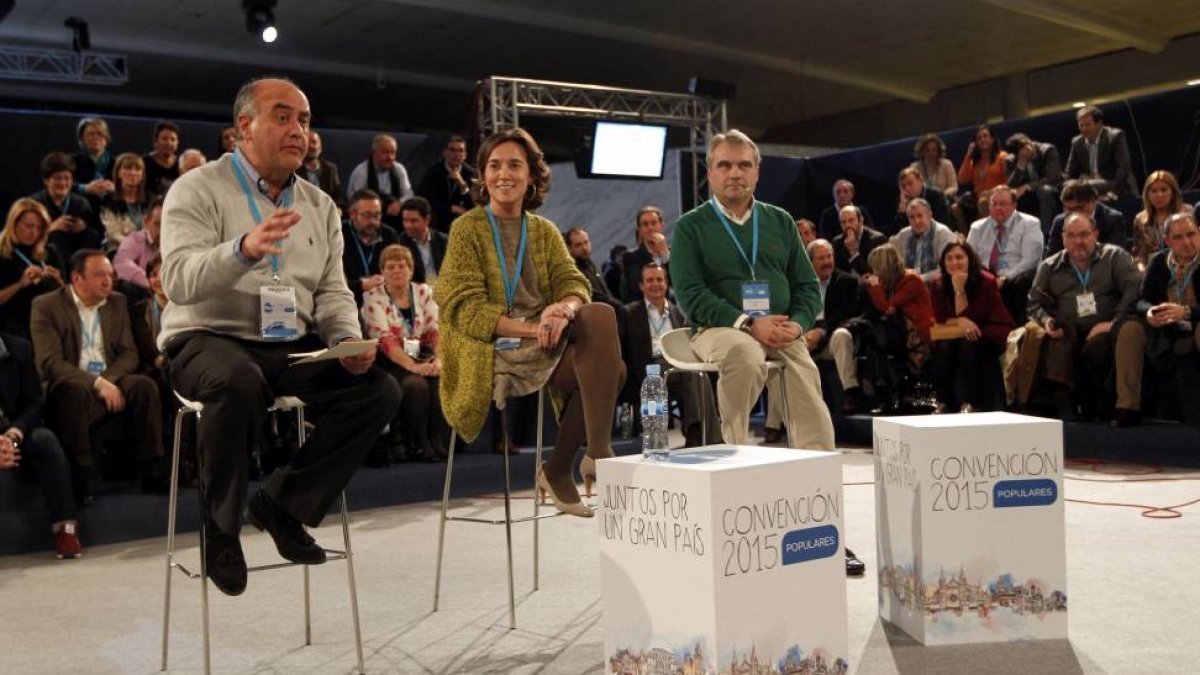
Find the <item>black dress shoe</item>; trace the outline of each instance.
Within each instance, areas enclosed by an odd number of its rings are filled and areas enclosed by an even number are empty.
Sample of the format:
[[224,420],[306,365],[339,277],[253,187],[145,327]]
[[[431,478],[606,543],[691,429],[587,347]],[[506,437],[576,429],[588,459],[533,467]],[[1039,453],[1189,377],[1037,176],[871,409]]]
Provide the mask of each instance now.
[[763,443],[777,443],[783,440],[783,434],[782,430],[769,427],[764,427],[763,436]]
[[279,507],[260,489],[249,501],[247,507],[247,520],[259,530],[266,530],[271,536],[280,555],[293,563],[312,565],[326,563],[326,553],[305,530],[302,524]]
[[238,536],[219,533],[210,523],[205,539],[205,557],[207,576],[220,591],[226,595],[235,596],[242,594],[247,586],[247,567]]
[[1141,421],[1141,416],[1140,411],[1118,408],[1117,407],[1115,416],[1110,423],[1111,428],[1126,428],[1140,425]]
[[854,553],[846,547],[845,552],[845,566],[847,576],[855,577],[862,576],[865,572],[866,567],[864,563],[856,557]]

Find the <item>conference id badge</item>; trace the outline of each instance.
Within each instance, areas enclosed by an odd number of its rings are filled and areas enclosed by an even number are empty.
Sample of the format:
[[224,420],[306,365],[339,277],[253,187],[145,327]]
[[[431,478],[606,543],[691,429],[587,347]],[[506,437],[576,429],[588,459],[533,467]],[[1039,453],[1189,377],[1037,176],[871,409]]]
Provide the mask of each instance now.
[[1077,313],[1079,317],[1089,317],[1097,314],[1097,307],[1095,295],[1091,292],[1083,292],[1076,296],[1077,306]]
[[770,313],[770,293],[769,284],[765,282],[743,282],[742,287],[742,309],[744,313],[752,317],[764,316]]
[[103,361],[93,360],[88,362],[87,367],[87,373],[94,375],[101,375],[104,370],[104,365]]
[[270,285],[260,287],[260,322],[262,339],[271,341],[290,340],[298,337],[296,295],[294,286]]
[[660,357],[662,353],[661,346],[661,338],[654,335],[651,339],[651,349],[652,357],[656,358]]
[[500,337],[495,340],[494,347],[495,351],[505,351],[518,348],[520,346],[521,342],[520,338],[510,337]]

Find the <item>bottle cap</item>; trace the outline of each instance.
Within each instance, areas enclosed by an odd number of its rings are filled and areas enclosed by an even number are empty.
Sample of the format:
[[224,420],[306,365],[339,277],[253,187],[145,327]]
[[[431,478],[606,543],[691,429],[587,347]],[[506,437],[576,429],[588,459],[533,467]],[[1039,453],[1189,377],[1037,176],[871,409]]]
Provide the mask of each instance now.
[[653,375],[657,376],[661,375],[661,369],[659,364],[648,364],[646,367],[646,372],[647,376]]

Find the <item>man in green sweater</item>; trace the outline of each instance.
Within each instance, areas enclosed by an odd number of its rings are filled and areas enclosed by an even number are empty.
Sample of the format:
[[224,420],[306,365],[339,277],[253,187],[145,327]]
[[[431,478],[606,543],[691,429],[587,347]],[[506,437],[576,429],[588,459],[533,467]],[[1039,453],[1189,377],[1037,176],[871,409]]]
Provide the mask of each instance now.
[[724,439],[733,444],[749,443],[749,415],[766,382],[765,360],[782,359],[786,365],[783,378],[789,418],[786,422],[792,447],[833,450],[834,436],[830,415],[821,397],[820,376],[801,338],[823,310],[820,284],[804,252],[791,215],[780,208],[755,200],[753,193],[758,179],[760,158],[757,146],[744,133],[734,130],[713,137],[707,155],[709,185],[713,198],[679,218],[672,243],[672,265],[670,273],[680,305],[696,329],[691,340],[694,352],[703,360],[719,364],[718,396]]

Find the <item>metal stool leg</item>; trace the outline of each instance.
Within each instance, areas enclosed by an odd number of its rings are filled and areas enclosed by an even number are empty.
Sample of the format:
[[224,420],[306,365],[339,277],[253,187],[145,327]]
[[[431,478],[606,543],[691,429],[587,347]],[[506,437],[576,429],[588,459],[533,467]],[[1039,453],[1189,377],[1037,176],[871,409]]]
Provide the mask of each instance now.
[[699,402],[702,433],[702,446],[708,446],[707,425],[707,405],[709,393],[709,387],[708,376],[703,372],[697,371],[696,373],[700,382],[700,391]]
[[172,578],[177,504],[178,496],[178,476],[181,447],[181,436],[183,415],[194,411],[182,406],[177,412],[175,417],[171,475],[170,482],[165,585],[162,636],[161,655],[161,671],[166,671],[168,666],[169,630],[170,618]]
[[361,633],[360,620],[352,553],[349,531],[349,523],[348,506],[344,490],[341,496],[341,519],[344,542],[345,560],[347,567],[351,607],[357,656],[358,674],[364,675],[365,671]]
[[786,422],[787,436],[788,446],[795,449],[797,446],[794,440],[794,426],[791,422],[790,408],[785,378],[786,363],[783,367],[778,369],[778,375],[780,383],[780,390],[782,394],[784,410],[784,415]]
[[[509,599],[510,629],[516,629],[515,612],[515,599],[512,542],[511,490],[510,473],[510,456],[506,446],[504,454],[504,499],[507,566],[508,593]],[[500,410],[502,437],[507,447],[508,432],[507,417],[504,410]]]
[[[539,529],[539,510],[540,504],[539,491],[535,480],[533,495],[533,591],[539,590],[539,560],[540,556]],[[537,431],[535,461],[535,471],[541,466],[543,446],[544,400],[544,388],[539,389],[537,421]]]
[[[304,564],[303,569],[304,624],[305,640],[305,646],[312,646],[311,619],[310,566]],[[298,431],[298,447],[303,447],[306,441],[306,429],[305,424],[304,407],[296,407]]]
[[438,609],[440,594],[440,584],[442,573],[444,538],[448,509],[448,503],[451,487],[451,480],[458,434],[451,428],[451,440],[448,454],[442,502],[439,523],[437,557],[433,607],[435,613]]

